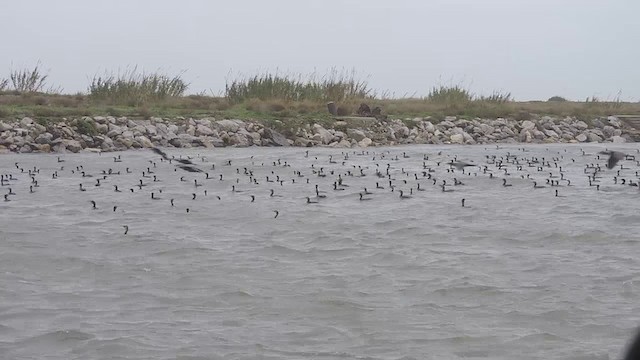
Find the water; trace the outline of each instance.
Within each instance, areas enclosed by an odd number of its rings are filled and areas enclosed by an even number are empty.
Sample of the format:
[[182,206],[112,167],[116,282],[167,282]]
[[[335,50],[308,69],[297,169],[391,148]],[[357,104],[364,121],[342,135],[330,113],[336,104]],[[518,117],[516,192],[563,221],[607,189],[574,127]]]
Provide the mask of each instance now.
[[[109,154],[66,154],[60,164],[56,155],[5,155],[0,158],[0,174],[13,173],[11,202],[0,202],[0,351],[6,359],[259,359],[617,359],[640,321],[640,284],[638,188],[613,184],[614,169],[603,171],[599,191],[588,185],[584,164],[605,163],[594,155],[605,146],[528,145],[525,153],[515,145],[497,149],[493,146],[419,146],[371,149],[366,157],[352,154],[345,161],[340,149],[306,149],[263,149],[168,150],[171,155],[189,155],[212,176],[178,170],[148,150]],[[557,162],[573,185],[534,189],[530,177],[543,185],[550,174],[561,176],[554,164],[540,172],[524,163],[522,171],[509,164],[508,175],[491,165],[495,178],[467,167],[478,176],[447,173],[445,163],[453,156],[483,164],[488,153],[503,156],[510,152],[521,157],[564,157]],[[454,192],[444,192],[421,175],[425,152],[438,180],[458,178],[466,185],[447,187]],[[35,193],[29,193],[30,178],[15,167],[16,160],[21,168],[41,168]],[[161,183],[145,177],[142,191],[135,187],[150,160],[158,162],[154,172]],[[361,165],[366,177],[343,175],[346,191],[332,191],[338,173],[358,173]],[[376,163],[384,173],[388,163],[397,188],[391,193],[388,180],[375,177]],[[637,181],[635,162],[626,160],[620,177]],[[314,184],[327,195],[317,204],[306,204],[307,195],[315,198]],[[102,169],[122,172],[94,186]],[[358,201],[364,187],[374,193],[369,201]],[[244,168],[254,173],[260,185],[250,184]],[[313,175],[311,165],[324,168],[325,178]],[[70,171],[81,164],[91,178]],[[398,190],[411,191],[414,197],[400,200]],[[283,184],[265,181],[278,175],[287,181]],[[423,191],[417,191],[414,173],[418,173]],[[616,148],[635,155],[635,146]],[[514,186],[501,186],[503,176]],[[282,197],[269,197],[269,188]],[[233,183],[241,193],[230,192]],[[152,190],[161,200],[151,200]],[[113,192],[116,183],[123,192]],[[123,162],[112,161],[119,154]],[[204,185],[196,188],[193,179]]]

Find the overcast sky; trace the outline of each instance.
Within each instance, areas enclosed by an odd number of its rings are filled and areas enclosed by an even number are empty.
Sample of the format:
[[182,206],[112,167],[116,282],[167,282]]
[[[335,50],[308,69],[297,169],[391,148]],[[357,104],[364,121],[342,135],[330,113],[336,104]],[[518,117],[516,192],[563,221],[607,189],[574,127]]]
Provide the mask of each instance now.
[[212,1],[201,0],[98,1],[76,0],[42,1],[3,1],[0,5],[0,77],[7,77],[11,68],[33,67],[39,60],[49,72],[50,83],[61,86],[65,92],[85,91],[93,74],[136,66],[148,71],[162,70],[172,75],[185,70],[184,78],[191,84],[190,92],[211,91],[221,93],[226,78],[277,70],[284,73],[325,73],[331,68],[354,70],[374,88],[400,96],[426,94],[434,84],[460,84],[474,92],[488,94],[495,90],[510,92],[518,100],[545,99],[555,94],[582,101],[589,96],[614,99],[620,91],[624,100],[640,101],[640,0],[364,0],[360,1],[246,0]]

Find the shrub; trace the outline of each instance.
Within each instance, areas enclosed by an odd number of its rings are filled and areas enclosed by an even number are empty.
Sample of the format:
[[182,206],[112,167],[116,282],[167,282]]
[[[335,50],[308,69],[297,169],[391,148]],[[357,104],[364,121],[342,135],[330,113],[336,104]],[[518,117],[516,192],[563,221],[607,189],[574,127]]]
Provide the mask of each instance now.
[[44,89],[48,75],[41,72],[39,61],[38,64],[32,69],[11,70],[10,75],[10,79],[14,90],[23,93],[27,93],[44,92]]
[[84,119],[79,119],[76,125],[78,133],[85,135],[92,136],[94,136],[98,134],[98,132],[95,123],[92,121]]
[[152,102],[162,101],[169,98],[182,96],[188,87],[188,85],[181,77],[182,73],[173,77],[158,73],[138,73],[137,67],[130,70],[126,70],[121,74],[114,75],[113,73],[100,76],[94,76],[89,87],[89,97],[93,100],[107,101],[116,104],[132,106],[140,106]]
[[482,95],[477,99],[480,101],[488,102],[492,103],[496,103],[500,104],[509,102],[513,101],[513,99],[511,95],[511,93],[503,93],[499,91],[494,91],[491,95],[487,96]]
[[473,96],[468,90],[463,88],[459,85],[448,86],[442,85],[434,86],[429,92],[426,98],[427,100],[435,103],[448,104],[457,104],[469,102],[473,100]]
[[565,102],[567,101],[566,98],[559,96],[552,96],[546,101],[551,102]]
[[320,78],[313,74],[307,76],[297,75],[286,75],[266,73],[247,78],[236,79],[225,84],[225,96],[231,103],[239,103],[249,99],[295,101],[303,101],[307,100],[324,102],[329,101],[341,101],[354,98],[362,99],[372,97],[372,92],[366,81],[357,79],[354,70],[350,73],[333,69],[330,73]]

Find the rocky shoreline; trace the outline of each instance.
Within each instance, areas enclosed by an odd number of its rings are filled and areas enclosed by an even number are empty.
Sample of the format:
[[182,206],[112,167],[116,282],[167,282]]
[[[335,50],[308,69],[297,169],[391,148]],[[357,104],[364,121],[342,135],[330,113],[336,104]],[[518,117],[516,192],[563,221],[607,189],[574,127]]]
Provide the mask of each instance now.
[[463,119],[449,116],[440,122],[431,118],[396,119],[379,121],[369,118],[354,118],[336,121],[328,129],[319,124],[307,124],[294,128],[287,128],[283,122],[276,121],[273,125],[279,130],[268,127],[261,122],[210,118],[196,119],[188,118],[136,120],[123,117],[96,116],[54,121],[35,120],[27,117],[12,121],[0,121],[0,153],[17,152],[21,153],[42,152],[116,151],[157,146],[182,148],[197,147],[299,146],[304,147],[318,146],[347,148],[354,147],[385,146],[404,144],[479,144],[502,143],[560,143],[611,142],[616,143],[633,142],[640,138],[638,131],[614,116],[593,119],[587,122],[571,117],[562,118],[546,116],[534,117],[528,120],[502,119]]

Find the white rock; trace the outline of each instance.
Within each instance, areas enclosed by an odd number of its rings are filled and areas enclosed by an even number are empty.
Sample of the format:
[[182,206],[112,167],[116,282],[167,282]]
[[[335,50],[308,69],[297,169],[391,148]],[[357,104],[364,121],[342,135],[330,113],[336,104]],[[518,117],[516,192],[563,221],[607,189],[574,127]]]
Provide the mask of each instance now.
[[578,135],[575,137],[575,141],[576,140],[580,142],[584,142],[587,141],[588,137],[583,133]]
[[216,126],[223,130],[223,131],[230,132],[237,132],[241,125],[244,126],[244,124],[245,123],[234,120],[230,120],[224,119],[226,120],[219,120],[215,122]]
[[611,136],[611,141],[614,143],[626,143],[626,139],[620,136],[613,136],[612,138]]
[[358,146],[361,147],[365,148],[371,145],[372,144],[372,140],[370,138],[366,137],[365,138],[358,142]]
[[313,124],[313,133],[316,135],[320,135],[321,140],[322,144],[329,144],[333,138],[333,136],[328,130],[324,129],[321,125],[317,124]]
[[26,127],[33,124],[34,122],[31,118],[27,117],[24,117],[24,118],[20,120],[20,125],[24,127]]
[[463,144],[464,142],[464,136],[461,134],[455,134],[450,136],[450,142],[454,144]]
[[523,130],[532,130],[537,126],[532,121],[526,120],[522,122],[521,126]]

